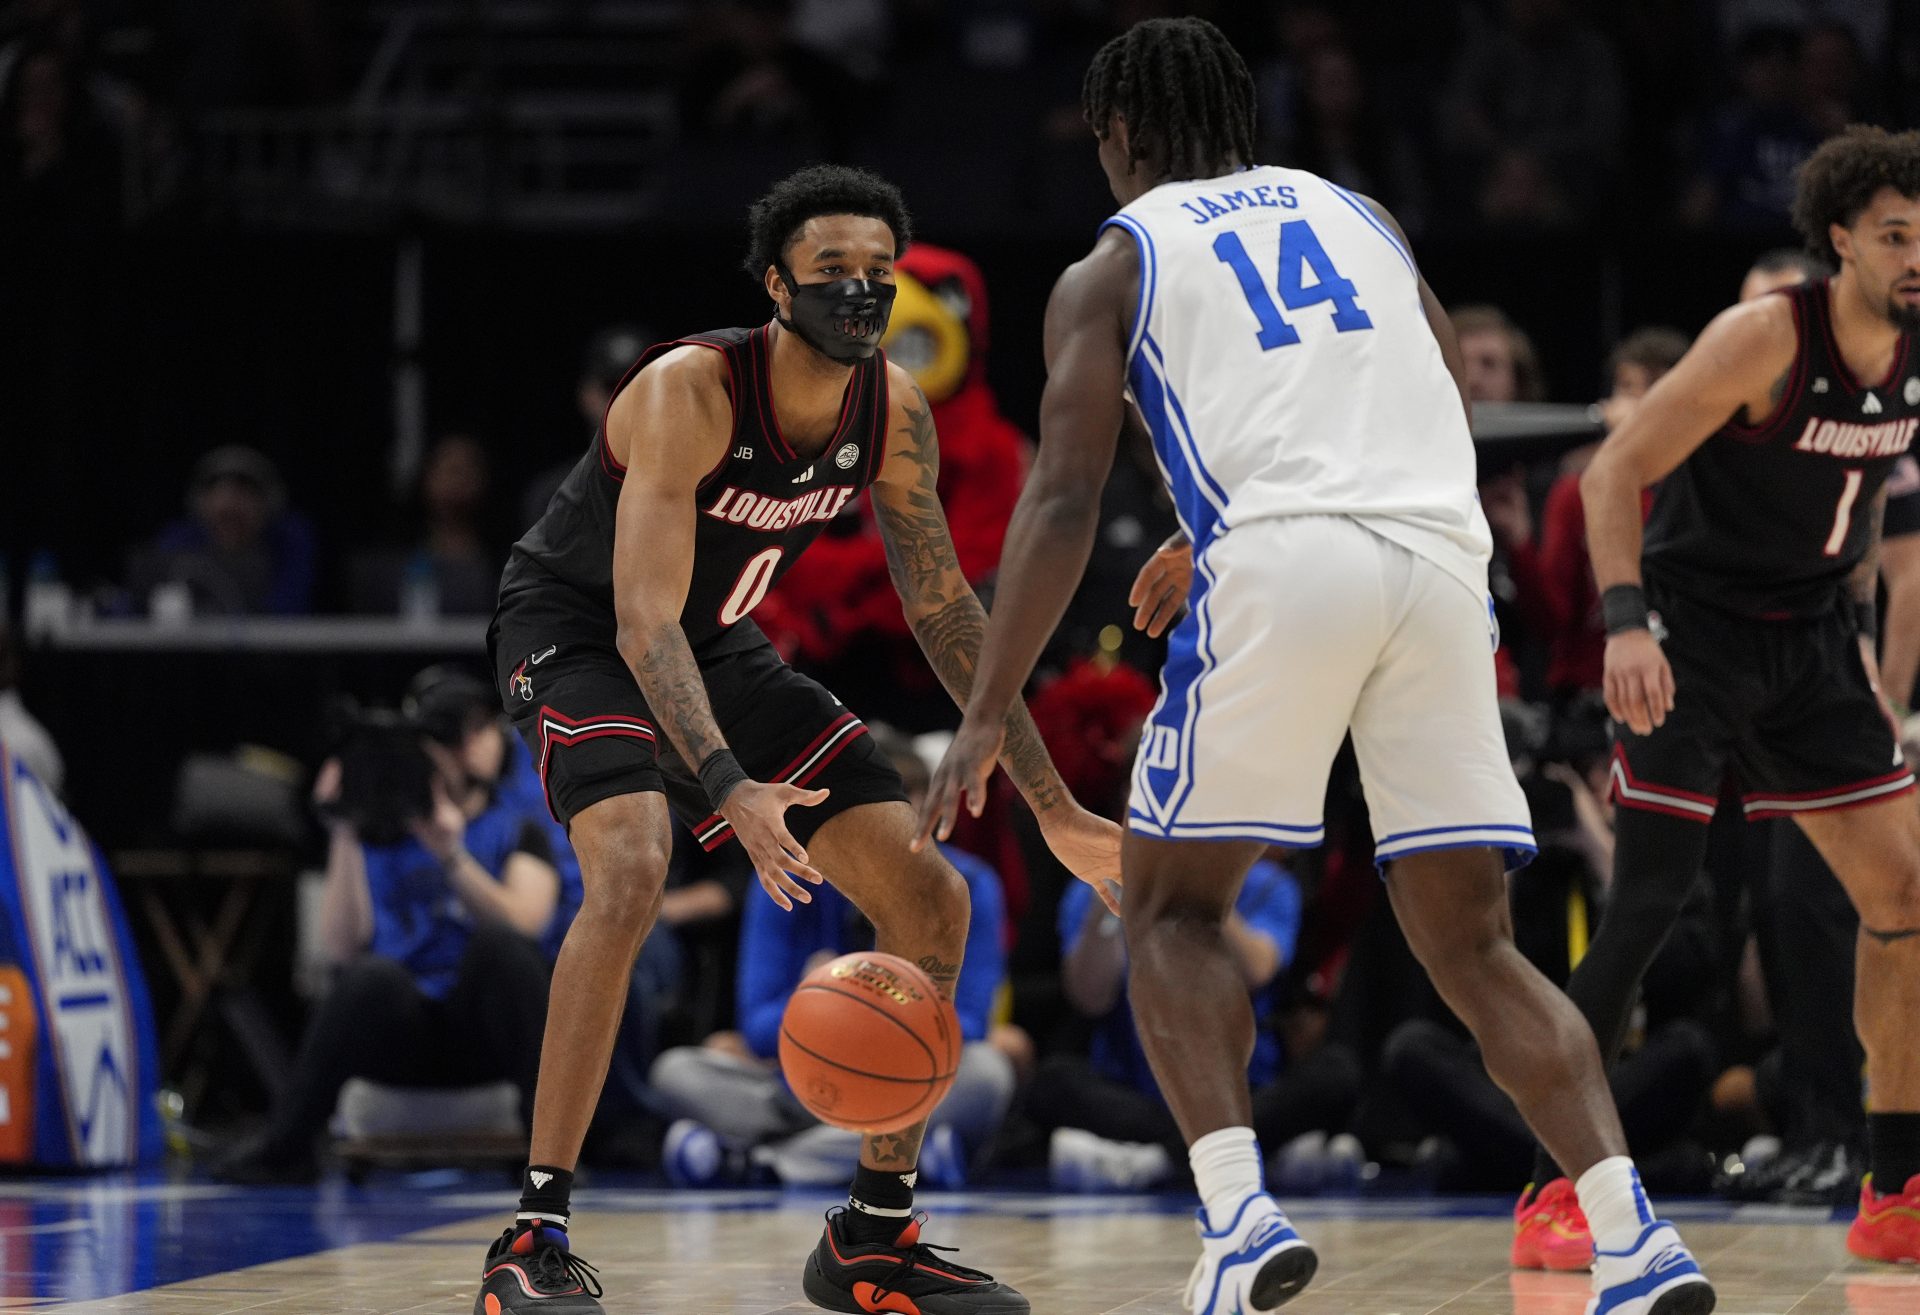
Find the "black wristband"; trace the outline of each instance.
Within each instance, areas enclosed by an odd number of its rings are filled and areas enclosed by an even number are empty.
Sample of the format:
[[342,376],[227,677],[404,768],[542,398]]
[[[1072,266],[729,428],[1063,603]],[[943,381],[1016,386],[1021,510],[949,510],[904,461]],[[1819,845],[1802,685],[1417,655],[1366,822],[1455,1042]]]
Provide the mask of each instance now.
[[1601,601],[1605,632],[1610,636],[1630,630],[1646,630],[1651,629],[1648,618],[1649,608],[1644,590],[1639,584],[1618,584],[1605,589]]
[[701,784],[716,812],[722,808],[727,798],[738,785],[749,778],[730,750],[722,749],[714,752],[700,765],[699,776]]
[[1858,634],[1869,639],[1876,639],[1878,635],[1878,609],[1876,600],[1867,600],[1855,599],[1852,603],[1853,618]]

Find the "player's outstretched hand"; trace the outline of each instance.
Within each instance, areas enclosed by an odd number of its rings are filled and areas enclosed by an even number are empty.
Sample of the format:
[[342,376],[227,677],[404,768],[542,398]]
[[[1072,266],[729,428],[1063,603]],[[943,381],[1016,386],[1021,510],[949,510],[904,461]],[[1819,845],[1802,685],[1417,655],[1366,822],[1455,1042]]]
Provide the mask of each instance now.
[[932,839],[946,841],[950,836],[963,803],[972,817],[981,817],[987,798],[989,781],[1000,754],[1004,738],[1004,724],[997,722],[989,724],[969,716],[963,722],[934,774],[920,811],[915,838],[910,848],[920,853]]
[[1142,567],[1129,593],[1128,603],[1136,608],[1133,623],[1136,628],[1157,639],[1185,607],[1189,596],[1193,571],[1192,544],[1181,534],[1176,534],[1163,543]]
[[1050,811],[1039,819],[1043,836],[1052,854],[1078,878],[1091,886],[1114,916],[1120,916],[1121,851],[1122,829],[1115,823],[1072,803]]
[[1673,710],[1675,686],[1671,668],[1652,632],[1633,628],[1608,637],[1604,661],[1604,696],[1609,712],[1617,721],[1624,722],[1635,735],[1646,735],[1663,723],[1668,712]]
[[752,861],[762,887],[780,908],[791,912],[793,899],[810,904],[812,895],[793,878],[797,876],[818,886],[825,878],[809,864],[806,852],[790,833],[783,817],[789,807],[818,805],[828,797],[828,789],[806,790],[781,782],[765,783],[748,779],[733,788],[718,811],[730,824]]

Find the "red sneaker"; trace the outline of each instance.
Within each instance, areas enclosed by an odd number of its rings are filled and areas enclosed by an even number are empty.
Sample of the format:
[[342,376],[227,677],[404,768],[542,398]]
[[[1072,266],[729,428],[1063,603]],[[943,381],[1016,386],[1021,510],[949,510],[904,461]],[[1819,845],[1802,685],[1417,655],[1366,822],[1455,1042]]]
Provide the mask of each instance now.
[[1910,1178],[1902,1192],[1882,1194],[1874,1192],[1870,1173],[1863,1182],[1858,1213],[1848,1232],[1847,1247],[1852,1255],[1865,1260],[1911,1264],[1920,1263],[1920,1173]]
[[1510,1263],[1517,1269],[1567,1271],[1587,1271],[1593,1263],[1593,1246],[1590,1228],[1579,1204],[1572,1181],[1562,1176],[1537,1189],[1530,1183],[1514,1209],[1515,1231]]

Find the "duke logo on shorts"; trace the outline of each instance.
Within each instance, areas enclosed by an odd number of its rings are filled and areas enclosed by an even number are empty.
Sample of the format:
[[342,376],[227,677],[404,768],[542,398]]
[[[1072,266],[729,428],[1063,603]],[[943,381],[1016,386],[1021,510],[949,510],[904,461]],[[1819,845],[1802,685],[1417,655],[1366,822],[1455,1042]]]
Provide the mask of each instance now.
[[1172,636],[1161,692],[1137,758],[1128,825],[1157,838],[1259,840],[1293,847],[1319,845],[1328,766],[1351,730],[1382,862],[1429,849],[1498,847],[1517,865],[1535,852],[1529,814],[1508,762],[1497,706],[1486,581],[1492,540],[1475,495],[1475,459],[1461,401],[1422,307],[1416,268],[1402,240],[1360,198],[1306,171],[1261,166],[1218,178],[1162,184],[1109,220],[1136,241],[1142,276],[1129,347],[1129,393],[1145,420],[1196,559],[1189,611]]

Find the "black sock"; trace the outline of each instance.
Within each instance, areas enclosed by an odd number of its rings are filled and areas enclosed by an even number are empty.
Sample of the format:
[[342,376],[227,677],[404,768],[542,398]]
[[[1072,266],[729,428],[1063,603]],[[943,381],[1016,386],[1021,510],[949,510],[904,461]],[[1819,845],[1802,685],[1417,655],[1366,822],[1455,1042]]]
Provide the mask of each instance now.
[[519,1214],[521,1220],[537,1217],[564,1230],[567,1226],[570,1208],[570,1195],[574,1174],[570,1171],[547,1165],[530,1165],[524,1175]]
[[1902,1194],[1913,1176],[1920,1173],[1920,1113],[1900,1112],[1896,1113],[1868,1113],[1869,1164],[1874,1192],[1882,1195]]
[[904,1230],[912,1220],[914,1171],[904,1174],[872,1169],[862,1165],[857,1168],[849,1196],[849,1209],[844,1218],[844,1228],[849,1239],[858,1242],[890,1242]]
[[1531,1185],[1536,1191],[1556,1179],[1564,1176],[1551,1156],[1543,1147],[1536,1146]]

